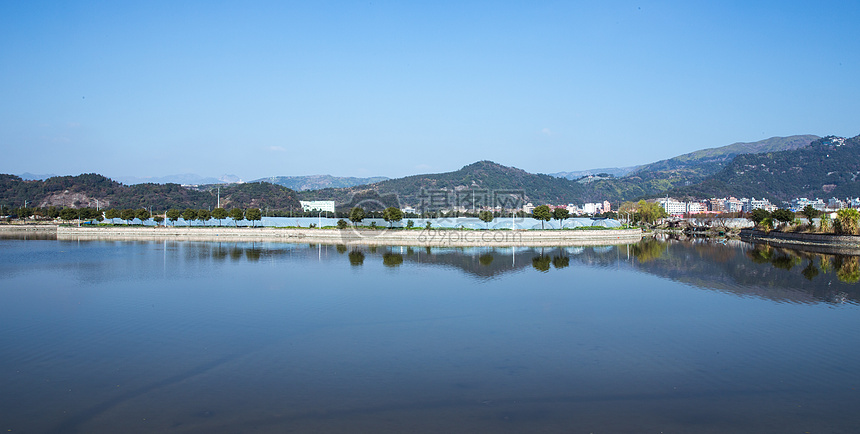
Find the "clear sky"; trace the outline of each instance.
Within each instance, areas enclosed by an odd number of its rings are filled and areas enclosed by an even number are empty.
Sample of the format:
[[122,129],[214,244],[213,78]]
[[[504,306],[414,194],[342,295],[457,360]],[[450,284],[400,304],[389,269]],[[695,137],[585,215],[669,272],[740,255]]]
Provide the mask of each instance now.
[[563,1],[555,2],[383,1],[341,2],[41,1],[0,1],[0,173],[103,174],[107,176],[160,176],[183,173],[213,176],[233,173],[247,180],[273,175],[403,176],[417,173],[450,171],[484,159],[541,173],[642,164],[705,148],[795,134],[860,135],[860,4],[856,1]]

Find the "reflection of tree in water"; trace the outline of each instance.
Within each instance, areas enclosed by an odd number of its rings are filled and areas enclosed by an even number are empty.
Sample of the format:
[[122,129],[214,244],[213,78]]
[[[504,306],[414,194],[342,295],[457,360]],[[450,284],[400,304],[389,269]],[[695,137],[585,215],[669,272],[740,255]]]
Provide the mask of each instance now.
[[660,258],[664,252],[665,244],[658,241],[652,238],[648,238],[632,245],[633,252],[639,262],[642,263],[651,261]]
[[568,267],[570,263],[570,258],[566,256],[559,255],[553,257],[552,262],[553,266],[557,269]]
[[[785,249],[778,249],[765,245],[757,245],[752,249],[747,251],[747,255],[754,263],[761,264],[769,263],[775,268],[790,271],[793,267],[802,263],[804,257],[809,261],[807,265],[801,272],[802,276],[811,281],[822,273],[828,274],[835,269],[837,278],[843,283],[857,283],[860,279],[860,259],[856,256],[802,252]],[[818,266],[814,263],[817,258]]]
[[819,269],[815,265],[813,260],[809,260],[808,266],[803,269],[802,274],[806,279],[811,280],[816,277],[819,273]]
[[261,254],[262,253],[260,249],[256,248],[250,248],[246,249],[245,254],[246,258],[250,261],[259,261]]
[[532,266],[537,270],[544,272],[549,271],[552,260],[549,256],[540,255],[532,258]]
[[491,253],[486,253],[478,257],[478,259],[479,263],[484,266],[488,266],[492,264],[494,257]]
[[364,260],[365,256],[361,251],[357,250],[352,250],[348,255],[349,261],[352,266],[359,266],[363,265]]
[[401,265],[403,262],[403,254],[388,252],[383,254],[383,263],[385,266],[394,267]]
[[230,258],[235,261],[241,259],[243,255],[243,249],[237,246],[236,246],[230,249]]
[[787,270],[791,270],[795,265],[799,265],[801,263],[801,259],[797,256],[789,254],[784,253],[782,254],[774,256],[771,261],[774,267],[781,269]]
[[337,244],[339,245],[336,245],[336,251],[340,254],[346,253],[347,249],[346,245],[341,244]]
[[772,247],[765,245],[757,245],[751,250],[747,251],[747,255],[754,263],[761,264],[770,263],[772,258],[774,254],[774,250]]
[[855,283],[860,281],[860,264],[858,264],[858,257],[841,257],[837,258],[837,262],[838,270],[836,274],[839,280],[846,283]]
[[819,263],[822,272],[827,273],[828,273],[833,270],[832,269],[832,261],[829,255],[825,255],[821,254]]
[[213,249],[212,253],[212,257],[217,260],[225,260],[227,257],[228,251],[225,247],[224,249],[220,244]]

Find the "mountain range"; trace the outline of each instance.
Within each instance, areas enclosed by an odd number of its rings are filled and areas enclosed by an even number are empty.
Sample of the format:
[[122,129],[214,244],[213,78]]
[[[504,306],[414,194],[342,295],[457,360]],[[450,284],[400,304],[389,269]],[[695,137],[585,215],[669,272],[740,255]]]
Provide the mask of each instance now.
[[297,191],[316,190],[326,188],[343,188],[374,183],[390,179],[386,177],[371,177],[367,178],[345,177],[337,177],[330,175],[310,175],[308,176],[276,176],[258,179],[251,182],[269,182],[273,184],[280,185]]
[[5,208],[22,206],[26,200],[29,207],[90,207],[126,209],[151,208],[154,212],[173,208],[211,209],[217,206],[247,208],[251,207],[292,210],[300,209],[297,193],[291,189],[267,183],[248,183],[223,185],[218,188],[200,189],[187,188],[175,183],[125,185],[98,174],[84,174],[75,176],[52,177],[43,181],[35,180],[26,181],[15,175],[0,175],[0,204]]
[[[557,204],[609,201],[616,206],[621,202],[670,195],[681,198],[698,198],[730,196],[768,198],[776,203],[796,197],[860,196],[860,138],[802,136],[776,137],[752,143],[737,143],[718,148],[705,149],[673,158],[614,172],[608,169],[596,169],[576,179],[533,173],[487,161],[474,162],[452,172],[416,175],[393,179],[375,178],[341,178],[325,175],[302,177],[276,177],[245,184],[232,184],[220,187],[222,201],[233,206],[255,206],[286,210],[299,208],[298,200],[334,200],[339,210],[358,205],[374,208],[385,206],[409,206],[433,209],[488,204],[494,199],[515,199],[536,204]],[[94,173],[75,177],[52,177],[42,181],[28,181],[13,175],[0,175],[0,204],[20,206],[25,199],[34,204],[85,206],[96,199],[114,206],[195,207],[211,206],[216,191],[215,184],[189,189],[174,183],[123,185]],[[82,195],[76,199],[69,199],[71,193]]]
[[[397,198],[400,205],[427,206],[432,199],[426,192],[441,191],[450,199],[459,197],[459,193],[474,190],[509,190],[522,192],[524,202],[559,204],[607,201],[614,203],[642,198],[662,196],[669,190],[699,183],[718,173],[739,155],[746,153],[791,152],[808,146],[819,137],[812,135],[777,137],[750,143],[737,143],[718,148],[706,149],[637,167],[624,176],[616,177],[603,168],[587,172],[598,175],[589,174],[577,179],[529,173],[517,168],[503,166],[489,161],[483,161],[467,165],[457,171],[435,174],[414,175],[370,184],[345,188],[332,188],[303,192],[301,197],[316,200],[334,200],[341,208],[372,200],[388,205],[394,203],[393,198]],[[459,203],[470,203],[471,197],[463,197]],[[437,208],[450,207],[440,204]]]

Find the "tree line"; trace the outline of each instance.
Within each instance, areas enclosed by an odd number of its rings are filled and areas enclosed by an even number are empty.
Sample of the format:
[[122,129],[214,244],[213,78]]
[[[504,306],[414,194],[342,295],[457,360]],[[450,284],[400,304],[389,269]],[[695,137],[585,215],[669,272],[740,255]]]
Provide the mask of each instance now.
[[[259,208],[233,208],[228,211],[224,208],[216,208],[212,210],[187,208],[183,210],[171,209],[162,214],[153,214],[145,208],[134,209],[130,208],[124,209],[111,208],[103,210],[98,210],[94,208],[65,208],[49,207],[41,208],[19,207],[8,210],[7,218],[24,220],[31,218],[38,220],[51,220],[60,219],[67,222],[74,220],[96,222],[101,222],[106,219],[112,221],[116,219],[124,220],[127,225],[131,225],[133,220],[137,219],[142,222],[152,219],[156,224],[160,224],[166,220],[173,225],[181,218],[188,224],[197,221],[204,225],[211,219],[217,220],[220,227],[224,219],[231,218],[236,223],[243,220],[250,221],[254,227],[262,218],[262,214]],[[4,210],[0,209],[0,215],[4,215]]]

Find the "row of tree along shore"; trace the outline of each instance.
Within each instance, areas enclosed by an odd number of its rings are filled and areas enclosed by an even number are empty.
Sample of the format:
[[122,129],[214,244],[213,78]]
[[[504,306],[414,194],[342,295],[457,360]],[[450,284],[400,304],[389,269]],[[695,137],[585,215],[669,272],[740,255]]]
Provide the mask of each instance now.
[[[174,225],[181,219],[187,225],[196,221],[204,225],[211,220],[217,220],[220,227],[225,219],[230,218],[234,223],[245,220],[251,222],[252,227],[262,220],[263,215],[260,209],[256,208],[241,209],[236,207],[229,210],[224,208],[206,209],[171,209],[161,214],[153,214],[149,209],[114,209],[98,210],[94,208],[49,208],[15,208],[9,216],[5,216],[5,220],[31,220],[54,221],[58,219],[68,223],[75,221],[80,222],[97,223],[107,220],[123,220],[128,225],[132,225],[136,219],[140,224],[151,219],[158,225]],[[345,216],[356,227],[366,218],[382,218],[391,225],[404,219],[407,215],[399,208],[389,207],[379,212],[369,212],[360,207],[352,207]],[[543,223],[554,219],[560,222],[570,217],[568,210],[560,207],[552,210],[546,205],[536,207],[530,216]],[[493,219],[503,215],[487,210],[477,212],[476,217],[488,225]],[[342,218],[337,223],[337,228],[344,229],[350,224]],[[413,228],[414,220],[407,220],[406,228]],[[370,226],[375,229],[375,222]],[[426,228],[430,228],[429,221]]]

